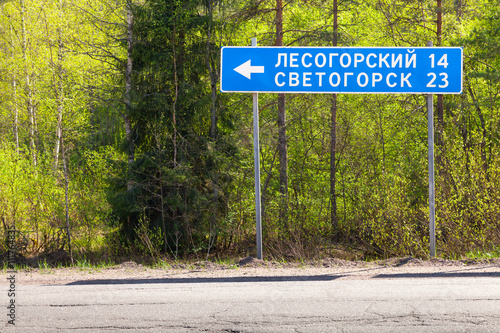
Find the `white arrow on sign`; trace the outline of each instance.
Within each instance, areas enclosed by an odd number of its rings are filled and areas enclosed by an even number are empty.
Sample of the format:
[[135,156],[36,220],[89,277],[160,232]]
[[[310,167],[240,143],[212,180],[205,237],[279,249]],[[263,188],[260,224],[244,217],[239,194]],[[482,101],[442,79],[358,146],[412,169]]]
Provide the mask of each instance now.
[[249,79],[251,79],[251,74],[254,73],[264,73],[264,66],[252,66],[251,64],[251,60],[248,60],[248,61],[239,66],[233,69],[235,70],[235,71]]

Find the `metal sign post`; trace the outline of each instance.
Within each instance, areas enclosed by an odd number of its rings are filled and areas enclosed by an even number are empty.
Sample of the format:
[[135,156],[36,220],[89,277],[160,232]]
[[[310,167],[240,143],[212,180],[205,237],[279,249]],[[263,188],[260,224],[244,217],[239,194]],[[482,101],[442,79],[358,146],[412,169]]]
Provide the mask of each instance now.
[[434,135],[433,112],[433,95],[428,93],[427,98],[428,124],[428,156],[429,196],[429,229],[430,257],[432,258],[436,256],[435,249],[435,195],[434,172]]
[[[255,186],[255,194],[256,216],[256,231],[257,253],[257,259],[262,259],[262,234],[261,211],[261,200],[260,173],[259,138],[259,116],[258,97],[258,93],[252,93],[253,101],[253,124],[254,146],[254,164]],[[252,47],[257,47],[257,39],[252,37]]]

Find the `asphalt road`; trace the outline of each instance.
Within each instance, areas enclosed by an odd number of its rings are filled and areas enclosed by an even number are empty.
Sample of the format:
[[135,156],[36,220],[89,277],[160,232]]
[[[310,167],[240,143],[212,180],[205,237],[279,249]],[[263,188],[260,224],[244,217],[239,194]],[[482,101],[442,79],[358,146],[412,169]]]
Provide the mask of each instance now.
[[139,332],[500,332],[500,270],[481,272],[472,270],[463,272],[429,273],[377,273],[359,279],[339,274],[280,276],[201,277],[79,280],[60,285],[16,285],[16,326],[6,325],[6,331],[33,332],[89,332],[116,331]]

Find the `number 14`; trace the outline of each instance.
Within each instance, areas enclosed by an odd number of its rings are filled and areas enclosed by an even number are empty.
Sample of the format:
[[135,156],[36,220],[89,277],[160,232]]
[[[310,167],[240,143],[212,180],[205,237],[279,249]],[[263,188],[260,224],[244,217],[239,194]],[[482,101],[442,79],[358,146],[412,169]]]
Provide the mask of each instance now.
[[[445,68],[447,68],[448,64],[447,59],[447,54],[444,54],[437,63],[438,66],[442,66]],[[435,56],[436,55],[432,54],[428,57],[431,59],[431,68],[434,68],[435,66]]]

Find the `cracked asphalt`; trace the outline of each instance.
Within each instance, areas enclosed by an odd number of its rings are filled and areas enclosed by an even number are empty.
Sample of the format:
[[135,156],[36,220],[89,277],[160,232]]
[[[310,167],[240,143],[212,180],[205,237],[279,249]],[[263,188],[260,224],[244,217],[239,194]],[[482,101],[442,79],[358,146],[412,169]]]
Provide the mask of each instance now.
[[68,273],[40,274],[28,281],[29,273],[19,273],[16,289],[16,326],[8,325],[5,318],[6,331],[33,332],[108,332],[118,331],[141,332],[500,332],[500,266],[496,264],[477,267],[458,266],[434,267],[400,267],[396,265],[389,267],[322,267],[270,269],[254,268],[170,271],[132,270],[118,273],[75,271]]

